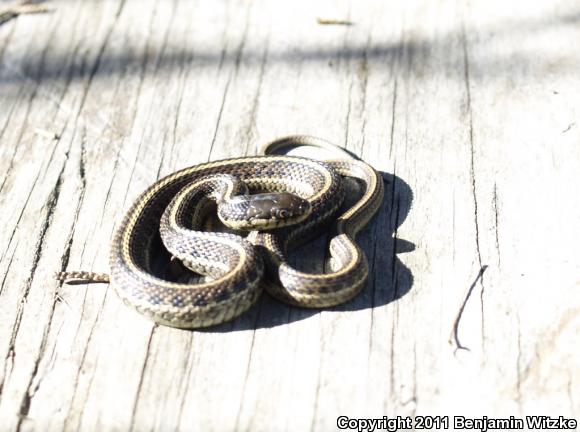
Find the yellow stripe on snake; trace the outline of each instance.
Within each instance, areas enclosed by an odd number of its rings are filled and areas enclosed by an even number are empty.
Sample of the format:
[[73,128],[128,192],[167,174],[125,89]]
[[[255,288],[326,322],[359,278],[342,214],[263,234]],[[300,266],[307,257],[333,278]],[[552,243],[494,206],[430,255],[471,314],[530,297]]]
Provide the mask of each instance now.
[[[353,158],[343,150],[321,139],[307,136],[290,136],[266,145],[263,156],[243,157],[205,163],[178,171],[156,182],[141,195],[126,214],[111,243],[110,262],[110,275],[82,272],[62,272],[57,277],[61,280],[110,281],[120,298],[129,306],[158,323],[181,328],[199,328],[221,323],[240,315],[256,302],[263,287],[273,296],[289,304],[310,308],[330,307],[350,300],[362,289],[368,277],[368,262],[355,241],[356,233],[363,228],[377,211],[383,198],[383,182],[379,174],[369,165]],[[310,274],[295,270],[287,261],[286,254],[289,249],[321,232],[328,226],[343,203],[344,195],[342,176],[357,178],[364,186],[361,198],[348,210],[336,219],[330,243],[332,273]],[[186,268],[206,277],[202,283],[180,283],[168,281],[155,275],[154,262],[159,253],[159,237],[171,256],[181,261]],[[338,159],[321,161],[306,158],[270,154],[291,146],[311,146],[331,150]],[[237,233],[199,231],[211,207],[217,202],[218,218]],[[238,235],[239,230],[251,231],[247,236]]]

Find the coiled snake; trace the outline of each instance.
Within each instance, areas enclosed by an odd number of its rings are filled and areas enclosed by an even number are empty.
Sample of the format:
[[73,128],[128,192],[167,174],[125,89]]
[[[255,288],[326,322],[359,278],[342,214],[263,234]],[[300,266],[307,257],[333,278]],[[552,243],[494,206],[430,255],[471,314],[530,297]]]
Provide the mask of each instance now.
[[[349,300],[361,290],[368,276],[368,265],[364,254],[355,243],[355,235],[375,214],[383,198],[383,182],[379,174],[367,164],[353,158],[343,150],[321,139],[307,136],[291,136],[274,141],[265,147],[263,156],[243,157],[205,163],[178,171],[156,182],[141,195],[126,214],[111,243],[110,275],[71,271],[59,273],[56,277],[63,281],[80,280],[111,283],[120,298],[128,305],[158,323],[181,328],[206,327],[232,319],[247,310],[258,299],[263,286],[272,296],[294,305],[311,308],[329,307]],[[286,260],[287,250],[324,229],[342,204],[344,196],[341,176],[355,177],[365,185],[362,197],[348,210],[337,218],[330,243],[332,272],[321,274],[304,273],[291,267]],[[202,283],[185,283],[171,282],[154,275],[153,268],[159,245],[159,236],[170,254],[181,261],[184,266],[206,277]],[[283,156],[270,154],[290,146],[314,146],[333,151],[340,158],[324,162],[295,156]],[[218,216],[225,225],[233,229],[251,231],[246,237],[235,233],[198,231],[211,208],[213,202],[218,203]]]

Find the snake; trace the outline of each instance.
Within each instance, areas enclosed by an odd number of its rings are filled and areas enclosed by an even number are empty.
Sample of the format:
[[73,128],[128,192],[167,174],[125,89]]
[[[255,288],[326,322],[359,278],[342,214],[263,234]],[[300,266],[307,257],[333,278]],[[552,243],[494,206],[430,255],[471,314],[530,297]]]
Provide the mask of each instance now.
[[[203,163],[180,170],[155,182],[138,197],[118,226],[111,242],[108,274],[79,271],[64,271],[56,274],[60,281],[109,282],[125,304],[159,324],[181,328],[203,328],[229,321],[247,311],[257,300],[264,289],[272,296],[291,305],[307,308],[327,308],[347,302],[358,294],[365,285],[369,272],[369,265],[364,253],[356,242],[356,235],[374,216],[383,200],[384,188],[381,175],[368,164],[352,156],[345,150],[323,139],[304,135],[296,135],[278,139],[267,144],[259,156],[247,156]],[[330,236],[330,272],[307,273],[292,267],[287,258],[288,251],[328,229],[332,225]],[[175,281],[157,273],[155,266],[163,247],[170,258],[202,277],[200,281]],[[362,195],[353,205],[337,217],[345,197],[343,177],[356,178],[362,185]],[[277,153],[287,148],[302,146],[321,148],[332,152],[333,159],[320,160]],[[208,232],[203,230],[204,221],[214,210],[226,230]]]

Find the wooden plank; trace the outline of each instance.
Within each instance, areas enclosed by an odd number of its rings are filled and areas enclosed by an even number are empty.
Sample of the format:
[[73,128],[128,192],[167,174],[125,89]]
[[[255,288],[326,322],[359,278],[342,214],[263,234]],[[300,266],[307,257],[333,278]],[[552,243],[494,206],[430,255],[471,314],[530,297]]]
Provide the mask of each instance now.
[[[580,166],[577,72],[579,53],[578,7],[570,0],[511,3],[496,1],[322,2],[209,2],[112,0],[93,2],[55,0],[47,3],[53,13],[16,17],[0,24],[0,430],[335,430],[337,416],[361,417],[445,415],[521,417],[532,414],[580,416],[580,285],[577,246],[580,236],[580,196],[574,191]],[[244,154],[255,154],[260,145],[279,136],[298,133],[322,136],[346,147],[385,173],[386,197],[377,219],[359,236],[372,268],[367,288],[351,303],[322,312],[291,308],[265,296],[248,313],[229,323],[203,331],[184,331],[156,326],[124,307],[107,286],[59,285],[51,275],[64,268],[107,270],[108,239],[133,199],[154,180],[184,166]],[[325,239],[292,255],[297,267],[322,271]],[[352,25],[320,25],[319,20],[349,21]]]

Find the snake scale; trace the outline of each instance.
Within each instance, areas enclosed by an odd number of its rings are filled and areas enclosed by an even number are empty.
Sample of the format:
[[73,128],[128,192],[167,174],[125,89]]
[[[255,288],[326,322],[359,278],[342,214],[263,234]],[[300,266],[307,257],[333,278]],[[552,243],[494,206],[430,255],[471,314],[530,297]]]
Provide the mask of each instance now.
[[[346,151],[324,140],[308,136],[289,136],[265,145],[262,156],[243,157],[205,163],[180,170],[156,182],[141,194],[122,220],[111,243],[109,274],[67,271],[56,276],[63,281],[80,280],[111,283],[119,297],[129,306],[158,323],[181,328],[200,328],[222,323],[243,313],[255,302],[264,288],[273,296],[289,304],[310,308],[330,307],[348,301],[362,289],[368,277],[368,264],[364,254],[355,242],[356,235],[376,213],[383,198],[383,180],[371,166],[350,156]],[[286,260],[287,251],[324,230],[333,221],[344,200],[342,177],[353,177],[364,185],[362,196],[354,205],[336,219],[330,243],[331,272],[320,274],[305,273],[293,268]],[[160,240],[173,259],[178,259],[185,267],[203,276],[203,280],[197,283],[168,281],[154,273],[154,263],[161,245]],[[321,161],[301,157],[272,154],[293,146],[312,146],[329,150],[337,155],[337,159]],[[203,221],[217,204],[218,217],[231,232],[203,232]]]

